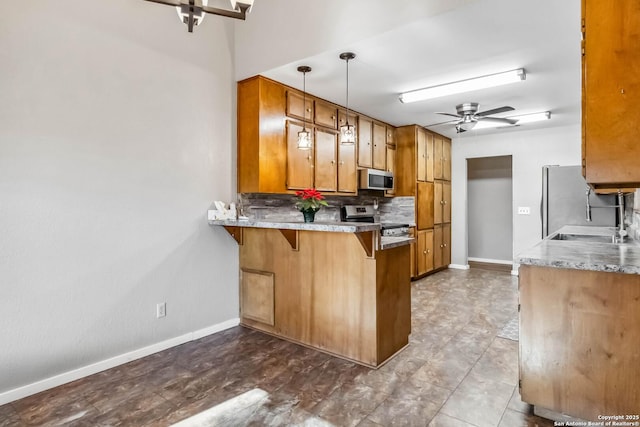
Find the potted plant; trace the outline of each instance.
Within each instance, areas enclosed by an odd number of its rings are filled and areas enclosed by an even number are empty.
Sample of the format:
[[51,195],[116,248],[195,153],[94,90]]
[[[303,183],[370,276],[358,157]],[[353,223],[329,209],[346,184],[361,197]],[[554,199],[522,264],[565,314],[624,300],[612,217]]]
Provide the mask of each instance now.
[[295,193],[297,200],[295,204],[296,208],[302,212],[304,217],[304,222],[314,222],[315,213],[319,210],[321,206],[329,206],[320,192],[313,188],[308,189],[300,190]]

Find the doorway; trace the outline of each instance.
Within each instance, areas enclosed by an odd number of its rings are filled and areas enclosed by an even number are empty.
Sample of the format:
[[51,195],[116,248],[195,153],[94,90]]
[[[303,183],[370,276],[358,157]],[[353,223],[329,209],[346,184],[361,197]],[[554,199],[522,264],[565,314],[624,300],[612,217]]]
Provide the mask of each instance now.
[[511,271],[513,260],[513,236],[512,201],[513,197],[512,188],[512,155],[467,159],[468,233],[468,263],[470,267]]

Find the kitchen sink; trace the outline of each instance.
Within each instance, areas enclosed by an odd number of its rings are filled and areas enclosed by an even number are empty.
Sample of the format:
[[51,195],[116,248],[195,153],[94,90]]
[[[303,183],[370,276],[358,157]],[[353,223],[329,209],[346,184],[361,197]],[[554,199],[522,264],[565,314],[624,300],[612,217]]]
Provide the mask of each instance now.
[[603,235],[581,234],[571,234],[559,233],[549,238],[552,240],[575,241],[591,242],[608,243],[616,243],[615,235]]

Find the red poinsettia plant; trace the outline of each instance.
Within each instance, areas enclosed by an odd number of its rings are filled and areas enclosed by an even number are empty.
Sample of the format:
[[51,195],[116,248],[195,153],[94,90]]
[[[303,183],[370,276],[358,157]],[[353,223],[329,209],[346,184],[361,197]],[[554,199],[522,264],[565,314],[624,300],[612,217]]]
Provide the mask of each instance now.
[[318,210],[322,206],[328,206],[328,203],[324,200],[324,196],[320,192],[313,188],[301,190],[295,193],[297,200],[295,205],[298,209],[302,211],[307,210]]

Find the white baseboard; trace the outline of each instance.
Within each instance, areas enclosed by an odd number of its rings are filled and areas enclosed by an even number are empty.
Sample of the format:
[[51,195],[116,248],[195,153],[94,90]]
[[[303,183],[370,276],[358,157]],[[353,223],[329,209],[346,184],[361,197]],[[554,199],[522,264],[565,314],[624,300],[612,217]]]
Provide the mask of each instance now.
[[239,318],[235,318],[217,324],[173,338],[142,348],[104,360],[70,371],[60,374],[14,389],[0,393],[0,406],[11,402],[64,384],[126,363],[167,349],[194,340],[231,328],[239,324]]
[[468,257],[468,261],[486,263],[497,264],[510,265],[514,264],[512,260],[504,260],[488,259],[482,258]]
[[455,269],[466,270],[470,269],[470,266],[468,265],[453,264],[449,264],[448,267],[448,268]]

